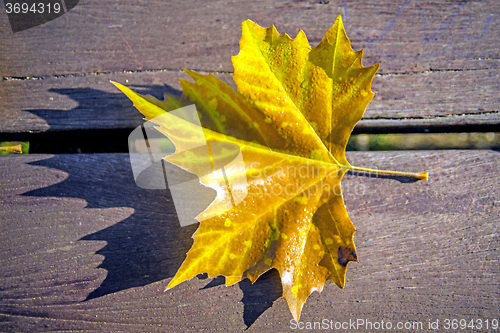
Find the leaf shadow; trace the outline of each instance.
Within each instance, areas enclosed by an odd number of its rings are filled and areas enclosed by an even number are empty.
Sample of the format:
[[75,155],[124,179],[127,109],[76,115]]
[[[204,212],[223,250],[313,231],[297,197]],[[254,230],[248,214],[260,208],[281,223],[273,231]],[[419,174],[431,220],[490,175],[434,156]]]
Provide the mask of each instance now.
[[[243,297],[241,300],[244,305],[243,318],[247,329],[268,309],[272,306],[275,301],[282,296],[283,291],[279,274],[276,269],[271,269],[262,275],[252,284],[250,280],[246,278],[239,282],[238,284],[243,293]],[[217,276],[201,289],[207,289],[219,286],[225,284],[225,278],[222,276]],[[207,274],[202,274],[198,275],[198,279],[208,279]]]
[[[106,208],[129,207],[135,212],[127,218],[113,225],[80,238],[80,241],[105,241],[106,245],[95,253],[105,257],[98,267],[107,270],[107,275],[103,282],[86,297],[86,301],[131,288],[138,287],[173,277],[180,266],[193,242],[191,237],[198,225],[180,227],[169,190],[146,190],[137,186],[133,177],[128,154],[70,154],[68,155],[56,155],[48,159],[33,162],[29,164],[62,170],[69,175],[66,179],[56,184],[24,193],[25,196],[81,198],[87,202],[86,208]],[[111,93],[92,88],[56,88],[49,91],[66,96],[78,104],[72,110],[57,110],[49,109],[25,110],[43,118],[55,133],[62,133],[58,140],[67,136],[73,140],[61,125],[73,118],[84,117],[84,119],[113,119],[120,108],[122,116],[131,118],[130,124],[141,123],[141,117],[124,95]],[[243,318],[247,328],[282,295],[282,291],[278,272],[274,270],[263,275],[252,285],[248,279],[238,283],[243,295],[244,312]],[[181,92],[169,86],[151,85],[129,86],[141,94],[149,94],[162,100],[164,92],[179,96]],[[124,130],[126,135],[117,138],[112,130],[101,131],[95,142],[99,146],[103,141],[126,140],[132,128]],[[223,279],[215,278],[204,288],[210,288],[224,283]],[[80,152],[77,146],[70,149],[57,152]],[[94,124],[89,124],[89,132],[93,133]],[[85,134],[77,134],[87,140]],[[197,277],[203,279],[203,275]]]
[[[87,202],[86,208],[112,208],[125,207],[133,209],[133,214],[121,221],[108,227],[80,238],[79,241],[105,241],[106,245],[95,253],[105,257],[98,267],[107,270],[106,277],[99,287],[90,293],[85,300],[88,300],[130,288],[142,286],[168,278],[173,276],[184,259],[185,254],[192,244],[191,234],[196,230],[196,224],[181,229],[178,223],[173,205],[168,191],[141,189],[135,185],[127,154],[98,155],[88,154],[73,154],[69,155],[56,155],[49,159],[37,161],[29,164],[62,170],[69,176],[60,183],[27,192],[24,196],[81,198]],[[82,170],[92,170],[89,172],[82,172]]]
[[244,322],[248,329],[266,310],[273,306],[274,302],[281,297],[283,293],[279,274],[276,269],[271,269],[258,278],[253,285],[249,279],[245,279],[238,284],[243,293],[242,303],[244,304],[244,312],[243,314]]
[[[59,94],[60,98],[64,96],[75,102],[76,106],[69,110],[45,109],[33,109],[25,110],[45,120],[50,127],[50,131],[67,130],[73,130],[76,126],[80,129],[91,129],[101,128],[108,129],[125,126],[129,128],[134,128],[142,123],[142,116],[133,108],[132,103],[117,90],[113,93],[106,91],[90,87],[81,87],[77,88],[54,88],[48,89],[48,92]],[[142,94],[148,94],[162,100],[165,92],[172,95],[180,96],[182,92],[168,85],[136,85],[130,84],[129,87]],[[114,89],[111,83],[107,82],[107,89]],[[74,121],[78,121],[77,125]]]
[[[59,183],[22,194],[28,196],[82,198],[87,204],[86,208],[112,208],[123,207],[132,208],[134,212],[131,216],[109,227],[81,238],[80,241],[106,241],[107,244],[95,253],[104,256],[104,261],[97,267],[107,269],[107,276],[97,289],[87,296],[87,300],[134,287],[142,286],[171,277],[175,274],[192,242],[191,235],[197,226],[181,228],[178,223],[170,193],[164,190],[148,190],[137,187],[132,174],[128,154],[95,155],[91,154],[56,155],[51,158],[30,163],[34,165],[62,170],[68,174],[68,178]],[[53,141],[62,141],[61,146],[54,149],[59,153],[70,153],[81,152],[80,147],[84,146],[85,150],[96,151],[92,146],[102,146],[105,153],[111,146],[105,142],[124,141],[119,150],[126,151],[128,133],[132,130],[124,130],[118,138],[112,128],[118,122],[128,119],[127,124],[140,123],[142,118],[132,107],[130,102],[119,92],[111,93],[93,88],[53,88],[48,91],[68,97],[77,104],[73,109],[67,110],[42,109],[26,110],[45,120],[50,127],[48,134],[43,137],[45,144],[59,144]],[[170,87],[158,86],[135,86],[141,93],[153,95],[157,97],[166,90],[170,93],[179,94],[180,92]],[[74,127],[74,119],[95,119],[95,123],[91,121],[87,124],[78,123],[79,131],[66,131],[65,124],[69,124],[69,129]],[[95,132],[96,123],[104,127],[103,131]]]
[[[133,129],[143,123],[142,117],[123,94],[118,91],[110,92],[90,87],[69,88],[65,87],[47,89],[49,93],[54,93],[53,101],[65,100],[64,105],[74,105],[73,109],[25,109],[24,111],[31,113],[44,120],[49,129],[41,132],[30,133],[28,139],[30,143],[30,153],[95,153],[128,152],[127,141],[128,136]],[[129,85],[135,90],[143,94],[148,94],[162,99],[165,92],[174,95],[180,95],[181,91],[167,85]],[[111,83],[106,82],[107,90],[114,91]],[[14,133],[14,138],[22,141],[23,138],[16,138]]]

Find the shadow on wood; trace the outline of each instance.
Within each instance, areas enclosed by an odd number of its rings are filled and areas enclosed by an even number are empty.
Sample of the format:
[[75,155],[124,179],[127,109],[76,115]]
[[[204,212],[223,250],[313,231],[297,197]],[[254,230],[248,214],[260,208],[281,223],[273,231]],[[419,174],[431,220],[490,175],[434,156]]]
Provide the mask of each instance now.
[[[107,228],[81,238],[81,240],[102,240],[107,242],[106,246],[95,253],[105,256],[100,267],[108,271],[106,278],[99,287],[87,296],[87,300],[134,287],[142,286],[171,277],[175,274],[192,242],[190,237],[197,225],[182,228],[179,226],[169,192],[162,190],[146,190],[135,186],[127,155],[120,155],[108,160],[104,166],[101,160],[92,155],[58,155],[49,159],[31,163],[35,165],[59,169],[68,173],[69,177],[63,181],[54,185],[25,193],[26,196],[45,196],[81,198],[87,202],[87,208],[131,207],[135,212],[126,219]],[[69,158],[74,160],[71,164],[62,162]]]
[[[71,88],[49,88],[47,93],[57,93],[64,102],[59,101],[59,106],[68,106],[68,109],[30,109],[22,110],[43,119],[50,129],[42,132],[47,137],[52,135],[54,139],[46,143],[46,147],[39,148],[38,140],[32,140],[36,153],[70,153],[91,152],[95,153],[116,152],[126,152],[122,134],[119,130],[131,130],[142,123],[142,116],[132,105],[129,99],[117,90],[113,93],[89,87]],[[164,93],[175,95],[181,95],[181,91],[175,89],[167,85],[129,85],[134,90],[145,95],[151,95],[162,100]],[[57,136],[53,133],[63,133],[64,140],[60,140],[61,135]],[[111,87],[102,87],[109,89],[115,89],[110,82],[106,82]],[[75,126],[78,122],[83,122],[85,126]],[[95,138],[90,134],[96,133]],[[26,138],[31,136],[25,133]],[[117,133],[120,137],[116,138]]]
[[282,289],[280,277],[278,272],[275,268],[265,273],[257,279],[253,285],[248,278],[239,283],[239,287],[243,292],[243,296],[242,301],[244,305],[244,314],[243,312],[244,322],[248,329],[257,319],[262,314],[269,308],[271,307],[276,300],[282,296]]
[[[117,154],[103,161],[98,154],[72,154],[68,155],[57,155],[51,158],[29,163],[33,165],[62,170],[70,176],[59,183],[25,193],[22,196],[57,197],[80,198],[87,202],[86,208],[106,208],[129,207],[135,211],[131,216],[111,226],[80,238],[81,241],[106,241],[107,245],[95,252],[105,257],[98,267],[107,270],[107,276],[98,288],[88,294],[85,301],[97,298],[131,288],[143,286],[172,277],[176,273],[192,243],[191,237],[198,225],[180,227],[175,212],[174,206],[168,191],[143,189],[136,186],[130,168],[129,160],[127,154]],[[244,305],[243,319],[248,328],[282,295],[278,273],[273,269],[261,277],[252,285],[247,278],[238,284],[244,295],[241,300]],[[222,278],[216,278],[204,288],[210,288],[221,284]]]
[[[244,322],[248,329],[267,309],[271,307],[276,300],[282,296],[282,289],[280,277],[278,272],[276,269],[272,269],[261,275],[253,285],[249,279],[245,279],[239,282],[239,286],[243,293],[243,297],[241,301],[244,305],[244,309],[243,316]],[[210,281],[203,289],[207,289],[219,286],[225,284],[225,278],[222,276],[218,276]],[[208,278],[207,274],[201,274],[197,276],[200,279],[206,279]]]

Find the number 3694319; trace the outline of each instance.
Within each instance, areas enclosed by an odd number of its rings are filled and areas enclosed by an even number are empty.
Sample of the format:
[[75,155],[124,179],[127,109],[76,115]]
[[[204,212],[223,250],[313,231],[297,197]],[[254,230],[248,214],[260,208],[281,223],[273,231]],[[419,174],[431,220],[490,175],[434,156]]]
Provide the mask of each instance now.
[[50,14],[54,13],[56,14],[60,13],[62,9],[60,3],[35,3],[31,4],[25,3],[12,3],[8,2],[5,3],[6,13],[9,14],[45,14],[43,13]]

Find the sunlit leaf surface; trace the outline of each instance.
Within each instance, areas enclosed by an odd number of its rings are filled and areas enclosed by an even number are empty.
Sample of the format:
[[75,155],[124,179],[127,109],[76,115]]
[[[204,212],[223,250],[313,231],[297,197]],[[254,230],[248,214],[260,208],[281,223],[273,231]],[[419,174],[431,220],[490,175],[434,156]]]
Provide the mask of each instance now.
[[201,222],[193,237],[194,243],[181,267],[168,285],[168,289],[201,273],[208,273],[209,277],[224,275],[228,286],[248,277],[252,282],[269,269],[276,268],[281,276],[283,292],[294,318],[298,320],[305,301],[313,291],[321,292],[326,281],[331,280],[340,287],[344,286],[347,262],[357,260],[353,237],[355,229],[346,212],[340,189],[340,182],[344,173],[351,167],[345,157],[345,148],[353,127],[361,118],[366,107],[374,95],[371,91],[371,82],[379,66],[362,67],[362,51],[352,51],[340,15],[318,46],[311,48],[303,30],[293,40],[287,34],[280,35],[274,26],[263,28],[248,20],[243,23],[239,54],[233,57],[234,80],[238,88],[237,92],[211,74],[205,75],[185,70],[194,81],[180,80],[184,95],[180,98],[166,95],[165,101],[159,101],[150,96],[142,96],[123,86],[115,83],[133,102],[146,119],[156,123],[158,130],[168,136],[179,149],[194,130],[192,124],[179,119],[178,124],[182,130],[173,134],[169,129],[174,125],[154,118],[164,113],[194,102],[202,117],[203,132],[209,147],[215,148],[215,143],[232,143],[241,150],[245,169],[232,171],[246,174],[248,195],[232,209],[227,210],[224,183],[209,173],[198,170],[192,159],[175,154],[165,157],[167,161],[199,176],[201,183],[216,190],[219,196],[197,217]]

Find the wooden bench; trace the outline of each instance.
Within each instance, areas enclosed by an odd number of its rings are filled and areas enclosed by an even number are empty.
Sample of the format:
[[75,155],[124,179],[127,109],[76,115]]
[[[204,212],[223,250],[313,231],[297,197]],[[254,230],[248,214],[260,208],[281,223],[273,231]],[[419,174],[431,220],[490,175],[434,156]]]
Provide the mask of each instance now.
[[[11,32],[7,15],[0,13],[0,141],[18,140],[31,142],[31,154],[0,156],[0,331],[129,331],[146,332],[229,331],[284,332],[293,330],[292,318],[282,294],[278,272],[267,273],[252,286],[248,280],[227,288],[221,279],[196,278],[165,293],[164,288],[183,261],[196,226],[180,227],[168,191],[140,189],[134,182],[126,149],[128,133],[141,123],[141,117],[129,101],[109,83],[110,79],[159,97],[165,92],[178,92],[181,67],[211,73],[229,82],[232,70],[230,56],[237,54],[242,21],[249,18],[264,27],[272,24],[293,37],[302,28],[313,46],[317,44],[340,12],[354,49],[364,49],[364,65],[383,62],[371,88],[377,94],[354,131],[363,133],[499,131],[500,79],[500,6],[498,2],[394,1],[284,1],[226,2],[168,1],[84,0],[66,14],[43,25],[16,33]],[[491,150],[431,150],[421,151],[348,152],[348,159],[353,165],[431,173],[428,181],[347,174],[342,182],[347,210],[357,230],[355,237],[359,262],[349,264],[346,286],[343,290],[328,282],[321,294],[312,293],[302,311],[301,323],[327,321],[360,324],[338,331],[375,331],[382,321],[403,332],[429,331],[438,320],[439,331],[446,331],[446,325],[475,324],[461,331],[490,331],[500,318],[500,196],[500,152]]]

